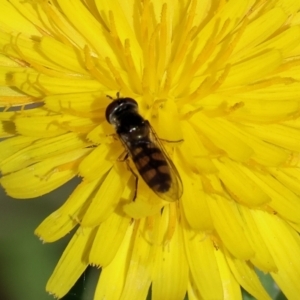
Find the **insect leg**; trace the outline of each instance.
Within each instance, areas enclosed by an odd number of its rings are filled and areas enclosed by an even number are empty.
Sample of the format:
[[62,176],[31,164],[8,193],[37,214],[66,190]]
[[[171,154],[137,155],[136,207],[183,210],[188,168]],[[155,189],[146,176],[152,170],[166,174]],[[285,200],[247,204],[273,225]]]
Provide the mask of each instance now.
[[162,141],[169,143],[174,143],[174,144],[183,142],[184,140],[185,139],[176,140],[172,140],[174,141],[170,140],[163,139],[159,137],[158,137],[154,130],[150,124],[148,120],[145,120],[145,122],[151,130],[152,135],[154,135],[154,136],[157,140]]
[[117,161],[122,162],[124,162],[125,160],[128,169],[132,174],[134,176],[135,180],[135,189],[133,199],[132,201],[135,201],[137,195],[138,181],[138,177],[131,167],[130,168],[129,158],[128,160],[129,155],[128,152],[123,152],[117,160]]
[[180,143],[184,141],[184,139],[176,140],[173,141],[159,138],[160,141],[163,141],[169,143]]
[[[128,151],[127,153],[126,151],[122,153],[117,160],[118,162],[122,162],[126,161],[128,167],[128,161],[127,163],[128,157]],[[122,157],[123,156],[125,157]]]

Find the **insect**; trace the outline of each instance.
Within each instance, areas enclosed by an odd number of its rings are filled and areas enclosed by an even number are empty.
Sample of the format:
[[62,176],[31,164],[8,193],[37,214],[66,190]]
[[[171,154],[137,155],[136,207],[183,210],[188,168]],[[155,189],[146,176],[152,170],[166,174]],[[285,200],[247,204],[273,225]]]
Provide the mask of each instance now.
[[148,186],[161,198],[168,201],[175,201],[181,198],[183,191],[182,182],[176,168],[164,149],[156,134],[148,121],[141,116],[138,111],[138,104],[133,98],[118,98],[109,103],[106,109],[106,118],[109,123],[113,125],[119,138],[127,151],[127,157],[130,156],[136,167],[140,175]]

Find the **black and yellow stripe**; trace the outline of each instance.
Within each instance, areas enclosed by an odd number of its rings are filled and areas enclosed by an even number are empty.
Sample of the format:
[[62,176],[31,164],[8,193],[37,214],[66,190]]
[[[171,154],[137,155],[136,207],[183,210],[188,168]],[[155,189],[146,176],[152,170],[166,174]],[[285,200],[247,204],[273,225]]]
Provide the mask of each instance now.
[[136,145],[131,145],[131,149],[132,159],[136,166],[140,174],[147,184],[151,188],[157,192],[161,193],[165,193],[170,189],[171,185],[171,179],[170,168],[161,150],[157,147],[153,147],[152,143],[143,142],[145,143],[139,143]]

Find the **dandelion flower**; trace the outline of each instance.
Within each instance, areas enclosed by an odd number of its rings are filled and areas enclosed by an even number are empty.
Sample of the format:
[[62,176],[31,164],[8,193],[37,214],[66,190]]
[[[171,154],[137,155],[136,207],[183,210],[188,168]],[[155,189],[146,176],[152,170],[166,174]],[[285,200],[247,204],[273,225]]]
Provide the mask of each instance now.
[[[46,290],[60,299],[66,294],[89,264],[102,268],[94,299],[145,299],[151,286],[152,299],[183,299],[187,292],[189,299],[241,299],[241,286],[257,299],[270,299],[256,274],[256,269],[269,273],[289,299],[296,299],[300,293],[300,239],[298,233],[300,229],[300,82],[300,5],[299,1],[278,0],[204,1],[79,1],[50,0],[30,1],[11,0],[2,2],[0,26],[1,121],[0,165],[2,186],[10,196],[21,199],[37,197],[52,191],[78,175],[82,180],[65,203],[36,229],[36,234],[45,242],[53,242],[76,230],[47,284]],[[138,180],[138,187],[132,173],[121,159],[124,147],[113,135],[115,130],[105,119],[105,109],[117,93],[137,100],[140,114],[149,121],[180,174],[183,185],[183,195],[179,200],[165,201],[154,194],[142,180]]]

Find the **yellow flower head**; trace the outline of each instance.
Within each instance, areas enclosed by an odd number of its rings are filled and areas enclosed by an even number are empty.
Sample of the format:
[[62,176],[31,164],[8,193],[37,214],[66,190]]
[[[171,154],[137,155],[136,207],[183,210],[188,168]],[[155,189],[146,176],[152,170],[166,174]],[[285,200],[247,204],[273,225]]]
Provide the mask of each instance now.
[[[153,299],[183,299],[187,292],[190,299],[241,299],[241,286],[257,299],[269,299],[256,274],[255,268],[270,274],[289,299],[296,299],[300,293],[300,237],[300,168],[300,2],[288,0],[208,0],[160,1],[156,0],[128,1],[41,0],[31,1],[9,0],[1,3],[0,38],[0,105],[4,108],[0,114],[0,136],[7,138],[0,143],[1,184],[10,196],[21,199],[37,197],[53,190],[77,176],[83,179],[62,207],[55,211],[37,228],[36,233],[45,242],[57,241],[77,226],[77,230],[62,256],[47,285],[47,290],[59,298],[67,293],[89,264],[100,267],[102,271],[95,293],[95,299],[145,299],[151,285]],[[139,164],[124,155],[131,149],[106,119],[107,107],[118,94],[122,98],[131,98],[137,102],[139,116],[148,121],[151,133],[174,174],[170,183],[180,187],[175,197],[158,197],[137,172],[141,164],[149,164],[147,159]]]

